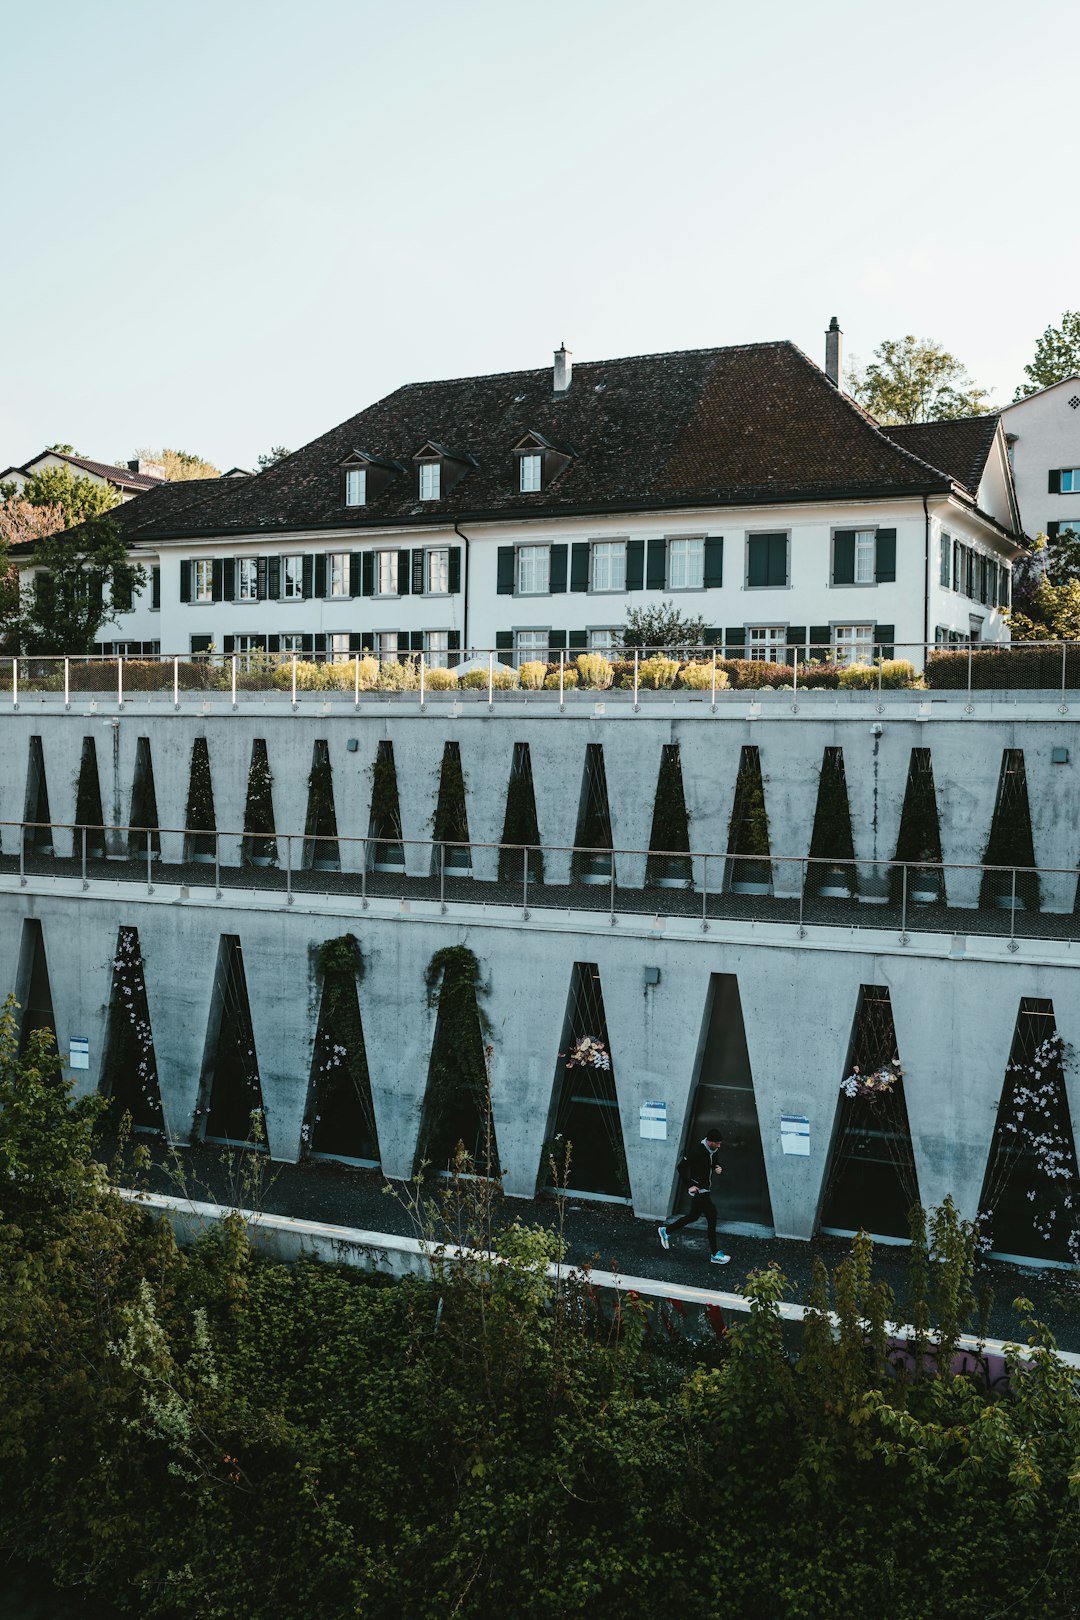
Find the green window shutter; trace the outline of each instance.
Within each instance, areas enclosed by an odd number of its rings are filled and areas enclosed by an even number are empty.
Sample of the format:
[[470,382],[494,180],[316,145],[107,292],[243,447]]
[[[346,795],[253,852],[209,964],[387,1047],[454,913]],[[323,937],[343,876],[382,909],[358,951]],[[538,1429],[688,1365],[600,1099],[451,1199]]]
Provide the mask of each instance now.
[[495,637],[495,647],[500,656],[498,662],[506,664],[512,660],[502,656],[503,653],[508,652],[512,654],[514,645],[514,636],[512,631],[497,631]]
[[192,578],[194,565],[192,561],[186,559],[181,561],[180,568],[180,603],[190,603],[192,596]]
[[743,626],[726,628],[725,637],[725,646],[726,656],[738,659],[744,657],[745,653],[746,632]]
[[584,592],[588,590],[589,582],[589,561],[590,547],[588,542],[576,542],[572,544],[571,553],[570,588],[572,592]]
[[581,630],[571,630],[568,635],[568,647],[570,651],[583,651],[587,650],[588,644],[588,635],[587,631]]
[[151,610],[159,610],[161,603],[161,574],[160,565],[152,565],[151,572]]
[[362,653],[362,637],[360,633],[350,633],[349,638],[349,650],[351,655],[358,656]]
[[314,560],[314,594],[316,598],[322,598],[326,596],[327,586],[327,559],[325,554],[317,554]]
[[665,538],[649,538],[647,550],[647,588],[651,590],[664,590],[666,585],[667,544]]
[[235,600],[236,594],[236,559],[227,557],[223,562],[223,599],[227,601]]
[[876,552],[875,575],[877,583],[889,583],[896,581],[896,529],[878,529],[876,537]]
[[278,653],[280,650],[280,635],[269,634],[267,640],[267,651],[271,653]]
[[424,563],[425,553],[422,548],[416,548],[411,551],[411,593],[418,595],[423,594],[425,585],[424,572]]
[[235,647],[235,635],[225,635],[223,638],[223,653],[228,656],[233,654]]
[[306,656],[312,656],[314,652],[314,636],[311,634],[303,634],[301,639],[302,643],[302,653]]
[[812,660],[821,661],[827,661],[831,651],[831,633],[829,624],[809,627],[809,655]]
[[550,630],[548,637],[549,652],[553,651],[556,652],[565,650],[567,645],[567,636],[565,631],[557,630]]
[[257,599],[261,601],[267,599],[267,582],[268,560],[264,557],[258,557],[257,562],[256,591]]
[[879,624],[875,628],[875,642],[880,644],[882,658],[891,660],[894,656],[895,626]]
[[269,599],[278,600],[281,595],[281,559],[276,557],[268,558],[266,592]]
[[515,548],[511,546],[499,546],[497,554],[497,594],[513,594],[515,587]]
[[747,544],[747,587],[764,587],[768,582],[768,537],[763,535],[750,535]]
[[788,582],[788,534],[775,533],[768,536],[768,586],[786,586]]
[[707,536],[704,543],[704,561],[703,584],[706,589],[723,587],[723,536]]
[[374,595],[375,585],[375,553],[370,551],[362,554],[361,565],[361,588],[363,596],[370,597]]
[[1049,521],[1046,530],[1048,539],[1052,540],[1057,538],[1060,530],[1060,521]]
[[448,632],[448,651],[456,653],[460,651],[461,645],[461,632],[458,630],[452,630]]
[[423,653],[424,635],[423,631],[415,630],[410,633],[410,650],[414,653]]
[[216,602],[223,600],[223,563],[221,559],[214,559],[212,563],[212,600]]
[[1048,475],[1048,493],[1055,494],[1061,494],[1061,473],[1060,469],[1050,469]]
[[450,594],[458,594],[461,589],[461,547],[450,547],[448,563],[448,584]]
[[791,663],[800,662],[806,658],[807,627],[789,626],[787,633],[787,661]]
[[399,595],[410,594],[410,551],[406,549],[399,549],[397,555],[398,591]]
[[567,584],[568,548],[567,544],[554,544],[549,549],[549,589],[552,594],[561,594],[566,592]]
[[837,585],[849,585],[854,583],[855,567],[855,530],[839,530],[834,534],[833,545],[833,571],[832,584]]
[[644,581],[644,540],[628,540],[626,548],[626,587],[628,591],[642,590]]
[[362,553],[349,553],[349,597],[359,597],[361,593],[362,569]]
[[303,558],[302,569],[302,594],[304,599],[312,599],[314,592],[314,556],[306,553]]

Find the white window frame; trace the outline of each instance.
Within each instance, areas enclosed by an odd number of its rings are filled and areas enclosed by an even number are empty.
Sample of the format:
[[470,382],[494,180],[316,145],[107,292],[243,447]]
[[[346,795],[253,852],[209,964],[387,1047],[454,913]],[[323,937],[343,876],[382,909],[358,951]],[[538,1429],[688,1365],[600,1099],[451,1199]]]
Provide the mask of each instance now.
[[549,657],[550,627],[544,628],[533,627],[524,629],[514,629],[514,658],[516,667],[520,667],[522,663],[533,661],[547,661]]
[[192,595],[195,601],[201,603],[208,603],[213,602],[213,559],[196,559],[194,563],[194,574]]
[[855,529],[854,569],[854,583],[858,585],[876,583],[876,529]]
[[1064,494],[1071,493],[1080,493],[1080,467],[1060,469],[1060,493]]
[[303,656],[303,642],[304,638],[302,633],[283,633],[280,637],[280,651],[284,654]]
[[352,655],[350,649],[350,634],[346,632],[332,632],[327,635],[327,661],[334,663],[348,662]]
[[[400,595],[399,564],[397,549],[382,549],[375,553],[374,575],[375,595],[385,597],[395,597]],[[384,567],[386,581],[384,585]]]
[[387,660],[398,661],[402,649],[399,645],[401,633],[396,630],[380,631],[375,633],[375,653],[380,662]]
[[363,468],[347,468],[345,475],[345,505],[350,508],[362,507],[366,505],[366,489],[367,471]]
[[592,542],[590,555],[591,589],[593,593],[626,593],[626,539]]
[[607,657],[617,656],[616,639],[619,634],[619,627],[596,627],[588,629],[589,652],[599,653]]
[[437,461],[424,461],[419,463],[419,500],[424,501],[434,501],[441,499],[441,463]]
[[428,668],[447,668],[449,663],[449,631],[445,630],[424,631],[424,655]]
[[747,656],[750,660],[779,663],[786,663],[786,654],[788,643],[788,627],[784,625],[756,625],[747,627],[746,636]]
[[550,544],[521,546],[517,548],[515,560],[516,578],[516,591],[519,596],[550,595]]
[[432,548],[425,552],[424,571],[424,594],[429,595],[449,595],[449,548]]
[[239,634],[233,637],[233,650],[238,656],[245,657],[258,653],[265,653],[267,640],[266,635],[250,634]]
[[[281,559],[281,600],[303,600],[303,590],[304,558],[302,554],[288,554]],[[294,576],[290,575],[290,565],[295,565]]]
[[258,564],[255,558],[238,558],[236,562],[236,601],[258,601]]
[[542,488],[543,462],[542,454],[538,452],[527,452],[519,455],[519,492],[539,492]]
[[327,578],[328,596],[332,598],[341,598],[350,596],[350,554],[345,552],[327,554]]
[[705,537],[701,535],[670,537],[667,543],[667,589],[671,591],[680,590],[700,590],[704,588],[704,555]]
[[833,661],[838,667],[845,667],[849,664],[872,663],[875,655],[876,625],[864,623],[834,625],[831,634]]

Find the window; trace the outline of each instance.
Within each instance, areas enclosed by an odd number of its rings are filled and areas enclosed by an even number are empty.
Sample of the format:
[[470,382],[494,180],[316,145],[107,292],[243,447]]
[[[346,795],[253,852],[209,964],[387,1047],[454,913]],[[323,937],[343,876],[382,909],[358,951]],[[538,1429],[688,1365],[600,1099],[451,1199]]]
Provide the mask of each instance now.
[[349,595],[349,568],[350,558],[348,553],[333,553],[328,555],[328,573],[329,593],[330,597],[344,597]]
[[787,626],[751,626],[747,632],[747,641],[749,656],[752,660],[782,663],[786,662],[787,635]]
[[624,591],[626,587],[626,541],[596,542],[592,547],[592,590],[597,591]]
[[348,661],[350,654],[350,633],[332,633],[327,638],[327,649],[329,661],[337,663]]
[[947,589],[951,586],[951,564],[952,540],[950,535],[942,531],[940,538],[939,577],[939,584]]
[[964,587],[963,582],[963,557],[964,547],[957,541],[953,541],[953,565],[952,586],[955,591],[962,592]]
[[430,550],[426,555],[425,590],[427,594],[449,594],[449,549]]
[[196,560],[194,564],[194,599],[199,602],[213,602],[213,565],[211,560]]
[[303,557],[299,555],[293,555],[284,557],[282,564],[282,597],[287,600],[298,600],[303,598]]
[[236,635],[233,639],[233,650],[239,655],[249,655],[266,651],[266,637],[262,635],[252,635]]
[[421,462],[419,470],[419,499],[424,500],[436,500],[440,499],[441,483],[441,462]]
[[383,631],[375,635],[376,652],[381,661],[397,660],[399,649],[399,633],[395,631]]
[[448,666],[449,635],[448,631],[426,631],[424,635],[424,653],[428,666],[434,668],[444,668]]
[[787,586],[788,580],[788,536],[786,532],[756,534],[748,536],[746,583],[748,588],[774,588]]
[[541,489],[542,481],[542,456],[538,454],[524,454],[519,457],[519,488],[521,492],[536,492]]
[[973,642],[977,642],[981,640],[982,629],[984,621],[981,616],[969,615],[969,639]]
[[833,632],[833,656],[836,664],[842,666],[853,663],[861,664],[872,663],[874,656],[874,625],[859,624],[861,625],[837,625]]
[[346,471],[345,482],[346,489],[345,504],[349,507],[360,507],[366,505],[367,474],[366,469],[351,468]]
[[240,559],[237,564],[237,576],[236,599],[240,601],[254,601],[258,599],[258,565],[256,559]]
[[549,590],[549,558],[550,548],[546,546],[531,545],[520,547],[517,552],[518,574],[517,590],[519,594],[546,594]]
[[673,539],[668,542],[668,589],[702,589],[704,581],[704,536],[682,539]]
[[1080,468],[1060,469],[1060,493],[1080,493]]
[[280,651],[283,653],[301,655],[304,651],[304,637],[301,633],[287,633],[280,636]]
[[874,583],[876,576],[876,530],[855,530],[855,555],[854,582],[858,584]]
[[395,549],[387,551],[379,551],[376,555],[377,562],[376,573],[378,595],[399,595],[398,580],[398,553]]
[[1075,519],[1063,520],[1058,520],[1057,529],[1058,536],[1071,530],[1076,535],[1080,536],[1080,518]]
[[589,643],[589,651],[611,656],[616,653],[616,641],[617,631],[612,628],[598,628],[588,631]]
[[546,629],[515,631],[515,648],[518,664],[531,661],[547,661],[550,632]]

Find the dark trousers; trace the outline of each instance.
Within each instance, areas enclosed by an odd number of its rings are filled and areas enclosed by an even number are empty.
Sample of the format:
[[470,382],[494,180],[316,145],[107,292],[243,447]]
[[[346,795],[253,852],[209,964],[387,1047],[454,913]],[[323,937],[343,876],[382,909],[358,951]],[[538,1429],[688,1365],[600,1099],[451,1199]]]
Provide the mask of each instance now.
[[667,1223],[667,1229],[670,1234],[683,1228],[703,1217],[706,1221],[711,1252],[715,1253],[718,1248],[716,1220],[716,1209],[709,1192],[699,1192],[690,1195],[691,1205],[689,1212],[677,1220]]

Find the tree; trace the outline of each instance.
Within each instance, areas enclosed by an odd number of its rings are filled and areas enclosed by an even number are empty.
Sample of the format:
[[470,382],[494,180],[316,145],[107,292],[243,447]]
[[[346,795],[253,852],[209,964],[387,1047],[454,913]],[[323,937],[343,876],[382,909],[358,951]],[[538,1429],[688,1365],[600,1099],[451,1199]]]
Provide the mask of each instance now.
[[265,470],[292,454],[291,450],[284,446],[279,445],[272,447],[270,451],[259,455],[256,464],[260,472]]
[[1032,362],[1023,368],[1028,381],[1018,386],[1013,399],[1019,400],[1080,372],[1080,311],[1065,310],[1058,327],[1048,326],[1037,342]]
[[631,609],[627,613],[625,625],[618,639],[623,649],[679,650],[699,647],[704,644],[706,633],[705,620],[699,616],[691,619],[669,601],[655,606]]
[[1013,571],[1012,610],[1008,617],[1013,640],[1028,641],[1080,640],[1080,535],[1069,528],[1050,541],[1042,533],[1036,537],[1034,549],[1018,560]]
[[68,455],[74,456],[78,454],[75,450],[73,445],[69,443],[55,443],[46,446],[46,451],[49,453]]
[[128,562],[127,549],[116,524],[107,514],[98,513],[74,530],[43,536],[34,547],[32,576],[24,588],[19,635],[24,652],[44,655],[90,654],[98,632],[103,625],[115,622],[118,606],[148,582],[145,567]]
[[35,505],[18,495],[13,495],[0,505],[0,546],[5,552],[8,547],[25,543],[62,531],[66,527],[64,510],[58,505]]
[[111,485],[77,475],[67,466],[44,468],[28,477],[20,494],[22,501],[34,507],[57,507],[62,511],[66,527],[70,527],[106,513],[119,503],[119,495]]
[[157,451],[141,448],[135,454],[140,459],[159,463],[164,466],[166,479],[171,482],[220,477],[220,469],[196,454],[167,448]]
[[863,368],[854,362],[847,374],[848,389],[857,402],[882,424],[893,425],[945,420],[986,413],[991,407],[987,392],[973,384],[962,363],[933,340],[908,335],[898,340],[885,340],[874,352],[876,359]]

